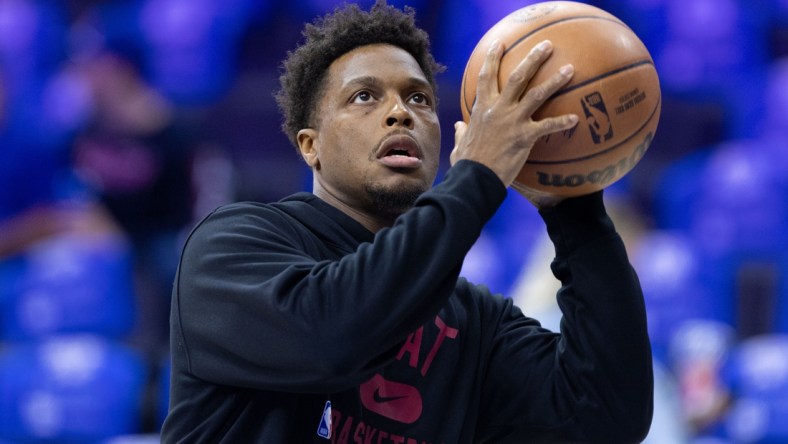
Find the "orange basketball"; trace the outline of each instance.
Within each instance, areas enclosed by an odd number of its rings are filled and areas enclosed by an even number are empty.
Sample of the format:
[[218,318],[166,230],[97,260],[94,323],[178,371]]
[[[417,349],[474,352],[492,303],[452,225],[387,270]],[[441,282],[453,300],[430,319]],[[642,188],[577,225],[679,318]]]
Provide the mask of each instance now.
[[552,97],[534,114],[533,119],[572,113],[580,118],[578,125],[572,130],[543,137],[536,142],[527,162],[516,179],[520,185],[553,195],[570,196],[583,195],[605,188],[625,175],[639,162],[647,150],[655,134],[661,109],[661,96],[658,76],[652,59],[646,47],[627,25],[609,13],[591,5],[568,1],[549,1],[531,5],[512,12],[492,27],[481,39],[469,58],[462,81],[461,104],[464,121],[469,121],[475,99],[478,75],[490,44],[497,38],[505,45],[505,51],[500,65],[499,85],[504,86],[510,72],[523,60],[531,49],[543,40],[553,41],[553,53],[537,72],[530,84],[538,84],[557,72],[561,66],[570,63],[576,68],[572,80]]

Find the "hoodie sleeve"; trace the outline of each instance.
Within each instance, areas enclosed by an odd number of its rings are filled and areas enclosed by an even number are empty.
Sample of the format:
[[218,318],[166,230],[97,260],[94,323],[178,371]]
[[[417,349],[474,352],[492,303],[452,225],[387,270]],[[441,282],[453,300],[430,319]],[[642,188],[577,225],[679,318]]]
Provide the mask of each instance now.
[[509,301],[501,311],[493,344],[491,362],[485,385],[486,430],[495,442],[522,442],[523,437],[539,438],[553,442],[640,442],[648,431],[652,415],[653,379],[651,354],[643,295],[635,272],[629,263],[624,245],[604,209],[602,192],[567,200],[554,208],[541,212],[557,254],[550,268],[563,285],[556,296],[563,315],[560,334],[541,329],[538,323],[526,317]]
[[238,206],[215,212],[194,230],[186,242],[174,287],[171,314],[173,362],[200,379],[220,384],[295,392],[333,392],[356,386],[396,352],[395,348],[413,330],[435,316],[453,291],[463,258],[507,194],[504,186],[490,169],[473,161],[461,161],[448,171],[443,181],[418,199],[414,208],[402,215],[393,226],[376,233],[374,240],[335,260],[317,260],[305,252],[302,229],[269,208],[253,213]]

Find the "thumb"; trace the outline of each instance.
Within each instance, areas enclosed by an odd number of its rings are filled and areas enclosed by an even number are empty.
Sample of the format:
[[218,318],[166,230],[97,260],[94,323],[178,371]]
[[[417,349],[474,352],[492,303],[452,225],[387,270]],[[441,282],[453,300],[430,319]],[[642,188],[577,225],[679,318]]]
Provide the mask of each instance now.
[[457,160],[458,153],[458,149],[460,142],[464,136],[464,135],[467,130],[467,124],[462,121],[458,121],[454,123],[455,133],[455,140],[454,147],[450,155],[450,162],[452,166]]

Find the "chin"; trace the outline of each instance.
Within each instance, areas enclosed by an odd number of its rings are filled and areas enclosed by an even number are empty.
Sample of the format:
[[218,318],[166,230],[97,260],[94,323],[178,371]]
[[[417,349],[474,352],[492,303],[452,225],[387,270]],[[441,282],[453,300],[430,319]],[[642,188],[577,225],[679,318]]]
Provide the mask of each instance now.
[[396,186],[386,186],[378,184],[370,184],[365,187],[368,198],[369,197],[372,207],[379,212],[388,214],[397,215],[402,213],[413,207],[418,197],[426,191],[429,187],[419,184],[408,183]]

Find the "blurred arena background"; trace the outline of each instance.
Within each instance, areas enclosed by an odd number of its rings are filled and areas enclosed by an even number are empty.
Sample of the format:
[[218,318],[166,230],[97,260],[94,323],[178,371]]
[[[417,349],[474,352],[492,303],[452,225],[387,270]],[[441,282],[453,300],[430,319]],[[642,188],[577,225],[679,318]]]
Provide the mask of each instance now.
[[[274,200],[311,186],[310,174],[278,128],[281,121],[272,96],[278,86],[279,62],[300,38],[301,24],[339,4],[337,0],[116,0],[0,0],[0,442],[155,443],[167,405],[169,289],[183,237],[194,223],[219,204],[239,200]],[[788,443],[788,206],[788,0],[603,0],[585,2],[604,8],[631,25],[650,49],[661,77],[664,105],[656,139],[639,166],[605,193],[644,286],[657,371],[656,412],[649,443]],[[549,273],[551,250],[537,214],[523,199],[510,198],[489,225],[465,264],[465,275],[517,300],[526,313],[556,328],[555,281]],[[460,120],[459,91],[465,61],[486,29],[510,12],[535,2],[526,0],[390,0],[390,4],[415,6],[420,25],[431,33],[435,57],[449,68],[440,78],[445,170],[453,138],[452,122]]]

